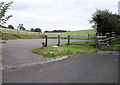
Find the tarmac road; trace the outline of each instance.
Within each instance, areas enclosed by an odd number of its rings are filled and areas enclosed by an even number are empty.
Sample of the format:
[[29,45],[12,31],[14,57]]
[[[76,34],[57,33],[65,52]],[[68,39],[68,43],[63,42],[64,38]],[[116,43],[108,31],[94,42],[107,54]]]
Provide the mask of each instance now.
[[[114,83],[118,82],[118,56],[115,52],[114,54],[108,53],[107,54],[101,53],[92,53],[90,54],[82,54],[69,58],[59,61],[55,62],[47,63],[49,64],[36,65],[28,67],[15,69],[9,70],[3,70],[2,73],[2,82],[5,83]],[[3,66],[16,65],[27,63],[38,60],[40,61],[41,60],[42,61],[48,58],[43,58],[43,56],[35,54],[34,54],[30,51],[35,48],[41,47],[41,42],[45,41],[42,39],[33,39],[35,40],[29,39],[23,39],[21,40],[9,40],[8,39],[7,44],[3,44],[3,50],[2,48],[3,54]],[[55,39],[49,39],[48,42],[49,42],[48,45],[52,45],[57,44],[57,40]],[[67,40],[61,40],[61,43],[67,43]],[[71,40],[71,42],[77,41],[79,40]]]
[[[32,53],[32,49],[38,48],[41,47],[41,42],[43,42],[46,40],[44,39],[20,39],[18,40],[7,40],[7,44],[3,44],[2,47],[2,56],[3,56],[2,58],[3,62],[2,66],[5,67],[24,64],[29,63],[36,61],[42,61],[49,60],[49,58],[43,58],[43,56]],[[57,39],[48,39],[48,45],[53,45],[57,44]],[[67,43],[67,40],[63,39],[61,39],[61,44],[63,44]],[[84,40],[71,40],[71,42],[80,41],[86,41]]]
[[80,54],[70,58],[65,59],[60,61],[48,63],[49,64],[37,65],[33,66],[19,69],[9,70],[3,71],[3,83],[117,83],[118,81],[118,56],[115,52],[115,54],[105,53],[107,54],[95,53],[91,53],[89,54]]

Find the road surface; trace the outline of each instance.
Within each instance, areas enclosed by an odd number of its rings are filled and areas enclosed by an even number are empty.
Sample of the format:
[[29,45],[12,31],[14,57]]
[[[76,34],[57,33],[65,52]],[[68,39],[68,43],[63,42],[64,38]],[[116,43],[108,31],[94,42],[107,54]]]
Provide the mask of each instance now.
[[106,53],[108,54],[95,53],[92,53],[88,54],[80,54],[73,57],[68,58],[60,61],[48,63],[49,64],[37,65],[33,66],[19,69],[9,70],[3,71],[3,83],[117,83],[118,81],[118,55],[116,54]]
[[[36,54],[32,53],[32,49],[38,48],[42,46],[42,43],[40,42],[45,42],[45,39],[20,39],[18,40],[7,40],[7,44],[3,44],[2,47],[3,64],[1,65],[4,67],[8,67],[12,66],[17,65],[25,64],[37,61],[45,61],[49,59],[50,58],[43,58],[43,56]],[[48,45],[56,45],[58,40],[56,39],[48,39]],[[67,40],[61,39],[61,44],[63,44],[67,43]],[[80,41],[86,41],[84,40],[71,40],[71,42]]]

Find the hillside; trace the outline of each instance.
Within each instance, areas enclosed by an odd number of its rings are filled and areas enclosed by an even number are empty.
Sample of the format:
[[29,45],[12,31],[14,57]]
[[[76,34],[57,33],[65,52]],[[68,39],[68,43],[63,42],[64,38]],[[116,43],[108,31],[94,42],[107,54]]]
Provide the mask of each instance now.
[[15,39],[19,38],[20,39],[37,39],[41,38],[45,35],[65,35],[78,36],[88,36],[88,33],[91,37],[92,36],[95,34],[96,30],[92,29],[94,30],[83,30],[75,31],[60,33],[46,33],[32,32],[19,30],[18,35],[17,34],[17,30],[15,29],[1,28],[0,29],[2,33],[2,39]]

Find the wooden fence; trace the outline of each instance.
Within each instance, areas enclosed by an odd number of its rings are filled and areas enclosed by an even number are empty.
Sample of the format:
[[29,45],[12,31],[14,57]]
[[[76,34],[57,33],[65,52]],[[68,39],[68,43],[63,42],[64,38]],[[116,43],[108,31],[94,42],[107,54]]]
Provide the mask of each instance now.
[[[45,35],[45,42],[42,42],[42,48],[47,47],[48,43],[48,37],[49,36]],[[60,46],[60,35],[58,35],[58,39],[57,46]],[[68,40],[67,44],[69,45],[70,43],[70,35],[67,36]]]
[[[92,35],[88,34],[88,36],[79,36],[81,35],[78,36],[70,35],[71,38],[86,38],[91,39],[95,38],[95,35]],[[57,38],[59,36],[62,38],[67,38],[68,36],[69,35],[47,35],[47,36],[52,38],[56,37]]]
[[98,48],[99,50],[100,46],[100,45],[104,45],[109,46],[111,41],[119,38],[119,35],[117,33],[113,32],[109,33],[107,33],[104,35],[101,33],[96,33],[95,40],[96,38],[96,48]]

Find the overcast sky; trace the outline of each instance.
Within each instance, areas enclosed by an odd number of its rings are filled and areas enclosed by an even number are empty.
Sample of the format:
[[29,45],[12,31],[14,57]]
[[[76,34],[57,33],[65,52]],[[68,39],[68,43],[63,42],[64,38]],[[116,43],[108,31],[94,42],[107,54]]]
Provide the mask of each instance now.
[[96,10],[96,9],[100,9],[105,10],[103,9],[108,9],[113,13],[118,13],[118,1],[120,0],[0,0],[1,1],[7,2],[12,1],[14,2],[11,7],[11,8],[8,12],[8,14],[10,14],[14,16],[8,21],[7,25],[12,24],[15,28],[17,27],[19,23],[23,24],[26,29],[28,30],[32,28],[40,28],[44,31],[45,30],[72,30],[70,31],[77,30],[81,30],[92,29],[90,24],[89,21],[90,20],[92,15]]

